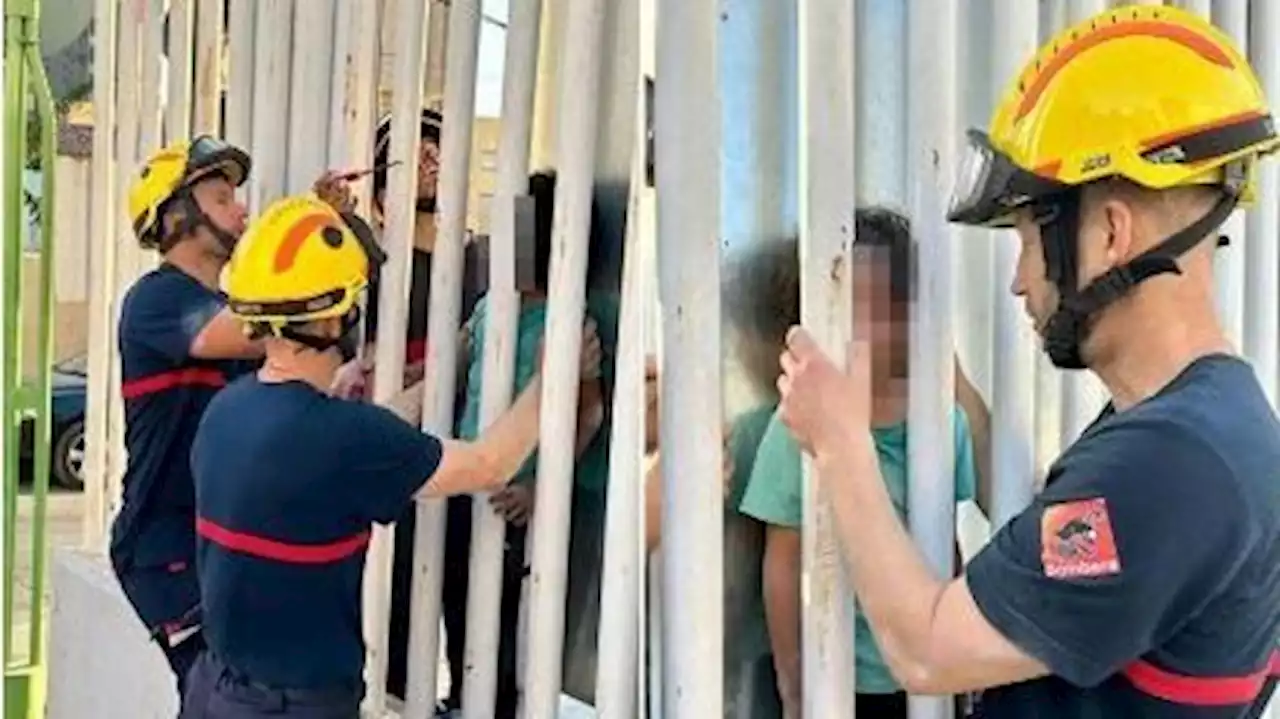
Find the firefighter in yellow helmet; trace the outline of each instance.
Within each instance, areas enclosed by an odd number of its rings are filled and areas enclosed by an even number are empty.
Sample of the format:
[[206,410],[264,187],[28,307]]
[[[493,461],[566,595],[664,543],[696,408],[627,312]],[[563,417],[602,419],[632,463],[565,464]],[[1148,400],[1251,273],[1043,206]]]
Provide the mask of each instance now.
[[[260,717],[356,717],[362,694],[361,581],[372,524],[391,524],[417,496],[437,497],[498,488],[512,477],[537,444],[541,382],[536,378],[503,416],[476,442],[453,442],[420,432],[421,383],[392,401],[390,408],[332,396],[333,375],[358,347],[359,296],[366,290],[371,269],[383,260],[368,225],[309,194],[287,198],[272,205],[237,244],[224,279],[230,310],[266,345],[263,369],[237,381],[211,401],[192,446],[191,462],[197,497],[198,562],[207,650],[190,674],[183,717],[217,719]],[[592,328],[586,329],[581,372],[591,378],[598,370],[600,349]]]
[[132,606],[168,659],[181,695],[185,675],[203,646],[198,621],[199,592],[195,568],[194,496],[187,454],[204,406],[225,382],[252,367],[261,355],[261,344],[249,341],[229,313],[217,288],[218,276],[246,222],[246,211],[235,190],[247,180],[252,165],[247,152],[205,136],[165,147],[151,156],[139,171],[128,191],[127,204],[133,231],[143,248],[161,253],[160,266],[139,278],[125,295],[120,309],[118,341],[125,408],[125,442],[128,453],[121,508],[113,522],[110,552],[114,570]]
[[[140,277],[128,291],[120,308],[119,341],[128,456],[122,506],[112,526],[111,556],[114,569],[131,604],[165,654],[183,692],[183,679],[204,645],[199,626],[199,592],[195,567],[194,494],[188,458],[196,428],[209,400],[226,383],[257,366],[263,354],[262,342],[246,335],[240,322],[233,317],[218,286],[219,276],[246,225],[247,209],[236,197],[236,189],[247,181],[252,164],[247,152],[206,135],[160,148],[143,164],[128,191],[127,204],[133,231],[143,248],[160,253],[160,266]],[[331,172],[316,184],[337,205],[349,199],[342,180]]]
[[980,691],[977,712],[983,717],[1255,717],[1272,695],[1280,665],[1280,425],[1250,366],[1236,355],[1216,316],[1212,281],[1216,229],[1233,209],[1252,199],[1255,164],[1278,146],[1271,111],[1252,68],[1225,35],[1194,15],[1165,7],[1132,7],[1099,14],[1057,36],[1033,58],[1006,91],[986,132],[970,132],[974,159],[961,178],[949,217],[963,224],[1016,228],[1022,247],[1011,290],[1022,298],[1054,364],[1093,370],[1113,397],[1101,414],[1049,469],[1046,488],[1020,513],[1006,520],[957,581],[946,581],[930,568],[894,513],[879,476],[868,427],[867,355],[857,341],[847,371],[837,370],[805,332],[794,329],[781,363],[782,416],[807,450],[832,497],[836,526],[859,600],[892,671],[909,691],[926,695]]

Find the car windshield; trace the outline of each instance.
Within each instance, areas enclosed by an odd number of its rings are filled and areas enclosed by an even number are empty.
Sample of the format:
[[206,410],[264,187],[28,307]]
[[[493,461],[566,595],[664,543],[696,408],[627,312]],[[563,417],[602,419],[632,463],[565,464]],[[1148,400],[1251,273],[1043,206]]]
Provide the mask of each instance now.
[[55,371],[68,374],[87,375],[87,355],[79,355],[60,361],[54,365]]

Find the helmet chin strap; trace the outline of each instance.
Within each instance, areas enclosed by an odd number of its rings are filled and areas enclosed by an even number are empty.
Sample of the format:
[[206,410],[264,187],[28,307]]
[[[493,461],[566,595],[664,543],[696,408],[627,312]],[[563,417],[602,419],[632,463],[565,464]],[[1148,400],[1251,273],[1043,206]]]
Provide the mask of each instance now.
[[[1044,334],[1045,351],[1054,365],[1062,369],[1076,370],[1086,368],[1087,364],[1081,355],[1081,347],[1086,339],[1098,312],[1130,293],[1141,282],[1161,274],[1182,274],[1175,260],[1205,239],[1224,222],[1240,201],[1239,189],[1243,182],[1243,166],[1228,167],[1222,196],[1212,209],[1199,219],[1128,262],[1108,270],[1079,290],[1077,278],[1081,188],[1076,188],[1044,201],[1054,206],[1058,214],[1043,225],[1044,240],[1043,245],[1049,278],[1059,289],[1059,306],[1047,322]],[[1225,238],[1219,238],[1218,245],[1225,245]]]
[[340,331],[337,336],[329,337],[323,337],[298,330],[287,325],[280,328],[276,331],[280,337],[299,343],[315,351],[322,353],[336,348],[343,363],[353,360],[358,346],[359,336],[357,330],[359,325],[361,314],[358,307],[354,307],[348,314],[343,317]]

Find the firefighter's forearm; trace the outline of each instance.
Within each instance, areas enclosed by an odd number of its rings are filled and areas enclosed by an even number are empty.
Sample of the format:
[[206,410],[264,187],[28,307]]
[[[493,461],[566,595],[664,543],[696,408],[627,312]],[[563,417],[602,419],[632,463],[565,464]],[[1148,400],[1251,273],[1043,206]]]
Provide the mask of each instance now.
[[539,422],[542,387],[541,374],[535,374],[532,380],[516,399],[511,408],[494,422],[481,436],[478,442],[478,448],[486,460],[486,464],[493,475],[490,479],[495,484],[507,483],[519,470],[538,445],[539,437]]

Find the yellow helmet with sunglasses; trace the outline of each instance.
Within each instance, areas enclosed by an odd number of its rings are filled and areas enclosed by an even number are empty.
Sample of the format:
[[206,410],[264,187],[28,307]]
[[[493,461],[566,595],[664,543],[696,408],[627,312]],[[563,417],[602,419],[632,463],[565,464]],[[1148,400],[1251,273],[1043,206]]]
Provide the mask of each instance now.
[[[989,227],[1009,227],[1017,210],[1028,207],[1041,226],[1047,271],[1060,293],[1059,308],[1045,330],[1045,347],[1056,366],[1083,368],[1078,350],[1092,315],[1153,275],[1178,271],[1175,259],[1214,232],[1235,208],[1252,200],[1256,160],[1280,147],[1269,105],[1252,67],[1227,36],[1199,16],[1172,7],[1133,7],[1107,11],[1067,29],[1045,45],[1013,80],[997,106],[987,132],[969,130],[969,149],[952,198],[949,221]],[[1203,217],[1142,255],[1078,288],[1077,242],[1081,188],[1090,183],[1119,178],[1152,191],[1194,185],[1215,187],[1221,190],[1221,200]]]
[[[192,195],[191,189],[202,181],[215,176],[223,177],[237,188],[247,180],[251,167],[251,159],[245,151],[203,134],[190,141],[176,142],[156,152],[143,165],[128,192],[128,209],[135,233],[143,247],[168,250],[176,239],[204,224],[229,250],[235,243],[235,237],[211,221]],[[183,211],[184,218],[181,224],[165,236],[161,220],[168,209],[176,206]]]
[[323,350],[338,344],[339,338],[320,338],[301,332],[296,326],[329,318],[342,318],[344,336],[359,323],[357,299],[369,282],[370,274],[386,260],[368,224],[353,214],[342,213],[310,192],[277,200],[251,225],[236,245],[225,272],[223,286],[231,313],[248,324],[260,334],[275,334]]

